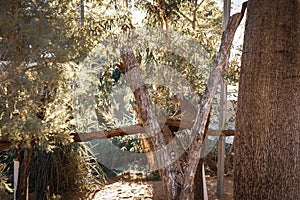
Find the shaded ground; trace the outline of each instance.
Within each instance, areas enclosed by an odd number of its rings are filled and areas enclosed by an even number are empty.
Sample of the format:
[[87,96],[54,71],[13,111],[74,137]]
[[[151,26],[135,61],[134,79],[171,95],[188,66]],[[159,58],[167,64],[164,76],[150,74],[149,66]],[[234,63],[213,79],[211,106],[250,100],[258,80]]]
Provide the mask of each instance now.
[[[163,185],[161,181],[130,181],[126,180],[126,181],[119,180],[117,182],[107,185],[102,189],[95,195],[94,200],[119,200],[123,199],[138,200],[165,200],[166,198]],[[206,177],[207,181],[209,200],[230,200],[234,198],[232,198],[233,190],[233,177],[225,177],[225,189],[224,193],[222,197],[218,198],[215,193],[216,189],[216,178]]]
[[226,176],[224,180],[224,192],[222,196],[221,197],[217,197],[216,193],[217,183],[217,179],[215,178],[208,177],[206,178],[207,182],[208,192],[209,200],[232,200],[233,198],[233,177],[229,176]]

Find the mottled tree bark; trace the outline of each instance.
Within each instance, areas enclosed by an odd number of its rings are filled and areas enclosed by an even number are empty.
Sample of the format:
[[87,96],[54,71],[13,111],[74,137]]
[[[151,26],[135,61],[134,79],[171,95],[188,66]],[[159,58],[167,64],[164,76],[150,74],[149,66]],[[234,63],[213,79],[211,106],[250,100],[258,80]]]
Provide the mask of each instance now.
[[[196,172],[194,180],[195,181],[194,192],[194,200],[203,200],[205,195],[205,192],[208,192],[206,191],[204,191],[204,184],[207,184],[203,181],[205,178],[205,173],[203,173],[202,166],[203,164],[204,166],[204,160],[205,159],[201,158],[197,166]],[[203,141],[207,136],[208,130],[210,118],[210,114],[209,114],[205,128],[204,137]]]
[[237,130],[235,140],[234,198],[238,200],[242,199],[253,200],[261,199],[266,200],[276,200],[283,199],[288,200],[299,199],[300,195],[299,135],[300,131],[300,0],[294,0],[287,1],[281,0],[275,1],[271,0],[250,0],[249,2],[246,25],[238,101]]
[[226,63],[229,57],[231,46],[234,36],[236,30],[244,14],[246,7],[246,3],[243,4],[242,12],[236,14],[231,17],[229,21],[226,29],[223,33],[222,38],[221,45],[217,59],[216,65],[213,69],[210,75],[206,89],[199,105],[196,120],[192,128],[192,133],[191,133],[194,138],[189,151],[189,157],[187,167],[185,170],[184,175],[183,189],[181,193],[181,200],[194,200],[194,179],[201,156],[200,152],[204,136],[205,127],[209,113],[212,101],[216,93],[217,89],[221,76],[226,70]]
[[141,71],[139,68],[138,62],[133,52],[132,48],[127,46],[121,49],[121,56],[123,63],[120,69],[124,73],[125,79],[127,83],[130,87],[134,94],[135,98],[135,102],[137,107],[137,111],[138,115],[141,120],[142,126],[147,130],[149,145],[153,152],[152,151],[155,162],[153,167],[160,171],[161,177],[165,185],[168,199],[178,199],[180,190],[180,184],[178,184],[177,175],[177,169],[175,167],[177,162],[174,162],[170,157],[168,150],[165,148],[167,143],[171,136],[164,137],[153,108],[151,103],[149,94],[147,90],[146,85],[142,76]]

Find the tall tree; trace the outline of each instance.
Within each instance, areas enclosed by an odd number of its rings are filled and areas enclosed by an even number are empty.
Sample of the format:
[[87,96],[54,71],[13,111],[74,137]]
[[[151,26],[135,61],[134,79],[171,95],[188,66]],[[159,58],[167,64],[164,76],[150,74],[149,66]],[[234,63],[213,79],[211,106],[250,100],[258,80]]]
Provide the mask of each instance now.
[[248,10],[243,50],[238,105],[235,158],[235,174],[234,193],[235,199],[245,199],[249,200],[264,199],[299,199],[300,193],[299,185],[300,171],[299,158],[300,108],[300,0],[294,0],[287,1],[281,0],[277,1],[267,0],[263,1],[251,0],[248,3]]
[[[29,1],[13,0],[9,2],[0,0],[0,122],[0,140],[12,143],[11,147],[16,149],[17,155],[20,165],[17,195],[19,200],[28,198],[28,177],[30,173],[30,167],[38,164],[32,162],[32,157],[43,151],[50,152],[62,145],[66,146],[71,144],[73,138],[70,134],[74,126],[71,121],[72,117],[70,84],[75,65],[69,61],[77,61],[84,57],[92,46],[85,33],[84,29],[78,29],[78,12],[76,4],[72,1],[67,0],[59,1]],[[51,196],[54,192],[53,184],[50,184]],[[45,194],[48,183],[41,189]],[[46,176],[41,178],[48,181]],[[43,172],[47,171],[43,167]]]

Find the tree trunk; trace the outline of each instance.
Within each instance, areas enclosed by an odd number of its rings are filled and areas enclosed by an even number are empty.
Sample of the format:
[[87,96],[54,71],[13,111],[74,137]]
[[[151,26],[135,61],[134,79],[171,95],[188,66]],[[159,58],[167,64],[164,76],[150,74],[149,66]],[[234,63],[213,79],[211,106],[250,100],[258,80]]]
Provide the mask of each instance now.
[[140,137],[142,148],[146,154],[146,156],[150,172],[151,170],[152,172],[155,167],[155,161],[153,153],[152,153],[154,148],[152,142],[149,138],[141,137]]
[[194,200],[203,200],[204,196],[203,183],[204,185],[203,178],[202,167],[204,160],[201,158],[198,164],[195,176],[195,180],[193,181],[195,181],[194,196]]
[[181,166],[179,158],[181,154],[185,151],[180,142],[177,138],[175,134],[171,131],[167,125],[164,125],[163,129],[162,130],[163,136],[167,146],[168,144],[170,147],[171,152],[169,152],[170,156],[170,160],[171,162],[170,166],[173,173],[174,177],[173,183],[175,184],[173,188],[173,194],[172,200],[179,200],[179,196],[182,188],[183,180],[183,173],[182,166]]
[[154,168],[160,171],[161,177],[165,185],[168,199],[178,199],[180,190],[180,186],[176,180],[177,176],[176,168],[175,171],[167,148],[166,147],[167,142],[164,137],[161,131],[158,121],[151,103],[149,94],[141,73],[141,71],[139,68],[138,62],[134,55],[132,48],[127,46],[121,49],[121,57],[123,62],[120,66],[120,70],[124,73],[125,79],[127,83],[133,92],[135,97],[135,100],[139,117],[141,120],[142,124],[145,128],[150,142],[150,148],[153,148],[154,153],[155,164]]
[[242,199],[253,200],[261,199],[266,200],[276,200],[283,199],[288,200],[299,199],[300,195],[299,135],[300,131],[300,0],[287,1],[281,0],[276,1],[270,0],[251,0],[248,4],[248,10],[245,34],[238,102],[237,127],[235,142],[234,198],[238,200]]
[[[205,173],[203,173],[202,165],[204,165],[204,160],[205,159],[201,158],[197,166],[196,173],[194,179],[195,184],[194,189],[194,200],[203,200],[207,191],[204,191],[204,184],[207,184],[203,181],[205,178]],[[204,136],[203,140],[207,137],[209,124],[210,120],[210,112],[209,114],[205,128]]]
[[32,155],[32,149],[25,149],[25,150],[20,152],[18,158],[18,159],[20,163],[18,181],[16,196],[16,199],[19,200],[28,200],[28,182],[30,163]]
[[226,71],[226,65],[230,52],[231,46],[236,30],[242,19],[246,8],[247,3],[243,3],[243,7],[241,13],[236,14],[231,17],[225,31],[223,33],[222,37],[221,46],[218,55],[216,65],[213,69],[209,77],[206,89],[199,105],[196,119],[191,131],[191,134],[194,138],[189,151],[188,163],[184,173],[183,189],[180,196],[182,200],[194,200],[194,179],[197,169],[198,164],[200,160],[201,155],[200,151],[204,137],[205,127],[209,113],[213,97],[215,96],[219,82],[221,78],[221,74]]

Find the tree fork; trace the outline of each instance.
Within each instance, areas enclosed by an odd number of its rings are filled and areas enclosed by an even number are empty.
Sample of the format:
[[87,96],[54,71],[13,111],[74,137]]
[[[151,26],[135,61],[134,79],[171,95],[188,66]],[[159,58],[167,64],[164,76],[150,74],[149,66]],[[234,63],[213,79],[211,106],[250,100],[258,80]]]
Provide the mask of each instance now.
[[200,152],[202,144],[204,137],[205,127],[209,113],[209,109],[211,106],[212,100],[214,97],[217,90],[218,85],[222,75],[226,70],[226,63],[228,59],[230,52],[231,45],[235,34],[235,32],[242,19],[246,9],[247,3],[245,2],[242,7],[242,11],[230,17],[228,24],[225,31],[223,32],[221,44],[217,58],[217,62],[209,77],[207,86],[198,108],[197,116],[194,124],[192,130],[192,136],[194,136],[194,139],[191,145],[189,155],[187,167],[185,170],[184,177],[183,191],[181,193],[181,200],[194,200],[194,178],[197,170],[197,166],[200,160],[201,155]]

